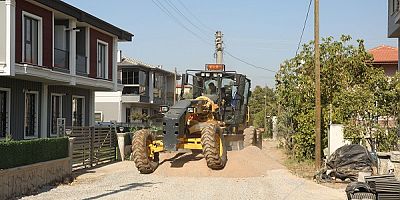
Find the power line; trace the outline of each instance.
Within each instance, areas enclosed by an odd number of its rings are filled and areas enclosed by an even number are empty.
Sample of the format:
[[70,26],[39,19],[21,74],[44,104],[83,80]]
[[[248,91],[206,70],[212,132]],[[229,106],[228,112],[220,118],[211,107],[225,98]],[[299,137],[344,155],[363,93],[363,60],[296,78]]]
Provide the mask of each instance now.
[[175,5],[174,3],[169,0],[166,1],[169,6],[173,9],[175,10],[175,12],[182,16],[182,17],[194,27],[197,29],[203,34],[207,37],[210,37],[210,34],[209,34],[198,26],[192,22],[189,18],[185,16],[185,14],[180,11]]
[[257,66],[251,63],[244,60],[233,55],[229,52],[225,50],[224,51],[225,53],[235,59],[239,61],[255,68],[260,69],[271,72],[276,73],[276,71],[263,67]]
[[[153,3],[162,11],[170,17],[183,28],[205,43],[209,45],[213,45],[212,44],[206,41],[206,40],[196,33],[188,28],[181,22],[158,0],[152,0]],[[239,61],[255,68],[260,69],[271,72],[276,73],[276,71],[263,67],[257,66],[238,57],[225,50],[224,52],[228,55],[235,59]],[[171,8],[173,8],[179,13],[188,21],[194,26],[199,28],[200,29],[199,27],[195,25],[171,2],[169,1],[171,0],[167,0],[167,2]],[[184,5],[184,4],[178,0],[181,4],[183,7]]]
[[296,52],[296,57],[297,55],[301,45],[302,40],[304,33],[307,23],[309,15],[310,9],[311,9],[312,1],[314,0],[310,0],[306,16],[302,30],[302,31],[298,45]]
[[213,45],[210,43],[206,41],[208,40],[206,40],[196,33],[191,30],[187,27],[174,16],[159,0],[152,0],[153,3],[163,12],[173,20],[173,21],[186,30],[194,36],[199,39],[205,43],[209,45]]
[[212,28],[211,28],[205,24],[197,17],[192,13],[194,12],[189,11],[191,10],[187,8],[189,7],[185,6],[185,5],[181,0],[177,0],[178,2],[187,12],[188,13],[200,24],[205,28],[212,32],[215,32],[216,30]]

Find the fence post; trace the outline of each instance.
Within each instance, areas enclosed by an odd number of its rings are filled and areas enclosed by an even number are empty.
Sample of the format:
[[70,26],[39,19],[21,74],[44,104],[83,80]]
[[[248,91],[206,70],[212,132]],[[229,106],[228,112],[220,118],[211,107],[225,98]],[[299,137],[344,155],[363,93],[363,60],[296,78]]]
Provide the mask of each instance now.
[[73,146],[75,139],[75,137],[70,137],[68,138],[69,140],[69,146],[68,151],[69,161],[69,165],[70,167],[69,172],[72,172],[73,158]]
[[117,139],[119,151],[120,158],[118,159],[121,159],[123,162],[125,159],[125,135],[127,134],[123,133],[117,133]]
[[93,127],[91,127],[89,128],[90,132],[90,166],[93,167],[94,153],[94,140],[95,128]]

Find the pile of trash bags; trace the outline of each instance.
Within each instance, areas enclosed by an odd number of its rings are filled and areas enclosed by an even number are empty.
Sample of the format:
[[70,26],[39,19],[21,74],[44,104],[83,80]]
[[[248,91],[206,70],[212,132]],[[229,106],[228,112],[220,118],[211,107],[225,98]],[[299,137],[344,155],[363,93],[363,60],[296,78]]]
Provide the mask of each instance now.
[[339,179],[343,180],[350,179],[350,181],[357,181],[359,172],[363,172],[372,174],[374,166],[376,168],[376,159],[374,159],[368,150],[364,147],[360,145],[356,144],[346,145],[339,148],[326,160],[326,166],[323,168],[316,174],[315,179],[318,181],[330,182],[328,181],[335,179]]

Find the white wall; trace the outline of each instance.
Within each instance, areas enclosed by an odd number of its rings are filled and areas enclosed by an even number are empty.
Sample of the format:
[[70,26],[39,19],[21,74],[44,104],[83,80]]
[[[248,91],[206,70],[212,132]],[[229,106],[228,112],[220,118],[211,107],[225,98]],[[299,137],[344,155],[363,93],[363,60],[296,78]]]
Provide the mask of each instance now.
[[328,147],[329,155],[331,155],[334,151],[343,146],[347,144],[350,144],[350,142],[344,139],[344,132],[343,125],[339,124],[331,124],[330,127],[330,129],[328,133]]

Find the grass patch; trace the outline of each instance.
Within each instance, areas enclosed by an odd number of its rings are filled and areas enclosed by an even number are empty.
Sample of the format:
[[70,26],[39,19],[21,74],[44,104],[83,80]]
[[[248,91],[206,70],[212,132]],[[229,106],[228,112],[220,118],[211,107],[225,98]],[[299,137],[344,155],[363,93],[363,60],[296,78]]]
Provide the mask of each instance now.
[[294,174],[300,177],[309,179],[313,179],[313,178],[315,174],[314,160],[297,161],[297,160],[288,157],[285,161],[284,164],[288,169],[290,171]]

